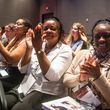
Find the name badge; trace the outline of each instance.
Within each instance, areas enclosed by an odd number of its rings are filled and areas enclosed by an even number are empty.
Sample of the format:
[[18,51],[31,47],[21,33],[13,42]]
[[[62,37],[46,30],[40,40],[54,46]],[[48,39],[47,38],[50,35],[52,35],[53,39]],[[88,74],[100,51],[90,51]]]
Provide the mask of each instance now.
[[95,105],[96,107],[101,104],[101,103],[97,97],[92,91],[89,86],[85,85],[87,86],[84,86],[78,90],[74,92],[74,96],[78,99],[91,104]]

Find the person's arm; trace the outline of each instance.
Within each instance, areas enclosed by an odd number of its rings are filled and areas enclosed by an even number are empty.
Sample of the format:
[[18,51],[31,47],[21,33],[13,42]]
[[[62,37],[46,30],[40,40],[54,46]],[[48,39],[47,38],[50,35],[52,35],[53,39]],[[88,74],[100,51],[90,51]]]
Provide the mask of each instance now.
[[[43,74],[45,77],[46,78],[51,81],[58,81],[62,76],[69,66],[72,60],[72,51],[69,46],[69,48],[64,47],[66,48],[61,50],[60,51],[57,56],[56,56],[52,62],[51,63],[49,59],[48,58],[48,57],[45,52],[41,51],[41,53],[38,53],[36,49],[36,51],[38,60]],[[52,54],[57,54],[55,53],[54,53]]]
[[[41,35],[41,29],[37,29],[35,33],[35,36],[32,37],[32,41],[34,48],[36,52],[40,67],[42,71],[42,73],[48,80],[55,81],[59,80],[64,73],[66,69],[67,69],[70,64],[70,63],[72,60],[72,51],[69,46],[67,46],[68,48],[65,47],[64,49],[60,50],[60,47],[52,51],[57,52],[52,54],[56,54],[58,52],[55,50],[59,50],[58,56],[57,54],[56,56],[52,62],[49,59],[46,53],[44,53],[46,52],[42,50],[42,45],[45,39],[43,38],[45,38],[45,34]],[[51,54],[51,49],[50,52]]]
[[89,78],[93,78],[93,82],[96,87],[97,89],[98,87],[98,91],[99,90],[101,94],[108,103],[109,105],[110,103],[110,97],[109,99],[110,95],[110,83],[106,77],[105,77],[100,69],[100,65],[98,59],[95,57],[89,56],[88,59],[86,59],[84,63],[81,67],[81,74],[83,75],[84,74],[88,76]]
[[50,67],[48,71],[45,76],[45,77],[51,81],[57,81],[63,76],[65,72],[69,67],[72,61],[72,57],[73,59],[72,54],[72,50],[70,48],[66,47],[65,47],[60,50],[60,51],[51,63]]
[[47,72],[51,64],[51,63],[48,59],[46,54],[43,50],[42,52],[43,37],[44,35],[45,37],[44,33],[42,36],[41,30],[42,32],[42,27],[39,23],[36,27],[34,32],[31,33],[33,33],[32,38],[32,43],[37,55],[37,56],[40,66],[41,69],[43,74],[45,75]]
[[24,54],[26,50],[26,45],[25,41],[23,42],[17,47],[15,47],[17,48],[12,51],[11,52],[6,49],[2,44],[0,41],[0,52],[8,63],[18,63],[21,58]]
[[64,77],[63,82],[67,87],[72,88],[79,84],[80,82],[80,68],[81,62],[82,64],[86,56],[88,56],[88,54],[89,50],[82,50],[78,52],[76,56],[75,54],[75,57],[74,57],[72,62],[70,66],[66,72],[65,73]]
[[[69,68],[68,68],[68,70],[65,72],[65,74],[64,74],[64,79],[63,79],[63,82],[68,87],[71,88],[75,87],[79,83],[79,73],[76,74],[74,70],[75,68],[74,68],[76,64],[75,64],[75,61],[76,63],[78,62],[78,59],[75,57],[73,60]],[[78,66],[78,65],[76,67]],[[77,61],[77,62],[76,62]]]
[[65,73],[64,77],[63,82],[67,87],[72,88],[76,86],[79,82],[80,71],[79,73],[78,71],[80,70],[78,69],[77,73],[75,69],[78,68],[79,68],[79,66],[85,56],[84,52],[85,53],[87,53],[87,51],[83,52],[85,51],[79,51],[77,55],[74,57],[72,62],[70,66],[66,72]]
[[79,82],[79,75],[74,75],[68,72],[66,72],[64,76],[63,82],[65,85],[66,86],[69,88],[72,88],[76,86]]
[[92,82],[95,84],[96,88],[98,88],[98,89],[101,93],[102,95],[108,103],[110,106],[110,83],[106,77],[102,75],[97,79]]
[[14,46],[18,39],[16,36],[9,42],[10,43],[6,46],[6,50],[8,50],[8,51]]
[[20,66],[22,67],[28,64],[31,58],[33,46],[32,44],[32,40],[33,30],[31,29],[30,28],[26,34],[26,40],[25,38],[26,43],[26,51],[20,62]]

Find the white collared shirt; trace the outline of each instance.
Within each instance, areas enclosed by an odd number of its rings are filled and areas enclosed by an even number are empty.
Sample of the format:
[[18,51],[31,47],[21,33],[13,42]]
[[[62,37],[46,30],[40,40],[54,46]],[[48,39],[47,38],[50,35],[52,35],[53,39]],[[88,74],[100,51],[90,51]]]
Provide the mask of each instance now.
[[45,78],[43,75],[38,61],[37,56],[34,49],[33,48],[32,56],[31,60],[29,64],[21,68],[21,73],[22,71],[27,73],[18,90],[22,89],[20,90],[25,94],[27,94],[34,90],[40,91],[40,92],[53,95],[60,95],[64,93],[64,90],[65,88],[63,84],[63,77],[62,77],[63,75],[70,65],[72,61],[72,52],[71,48],[67,45],[64,44],[60,42],[60,43],[57,44],[51,51],[52,52],[49,52],[47,56],[51,63],[50,67],[45,76]]

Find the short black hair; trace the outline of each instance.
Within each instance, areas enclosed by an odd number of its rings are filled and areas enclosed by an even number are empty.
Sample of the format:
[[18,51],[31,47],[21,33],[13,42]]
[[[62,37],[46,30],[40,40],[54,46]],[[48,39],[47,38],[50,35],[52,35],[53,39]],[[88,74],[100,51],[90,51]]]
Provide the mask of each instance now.
[[28,28],[28,29],[31,28],[32,28],[32,24],[30,20],[26,18],[22,18],[24,22],[23,21],[24,26]]
[[92,30],[92,37],[91,42],[93,45],[93,33],[96,26],[103,23],[104,24],[109,24],[110,26],[110,19],[108,18],[104,18],[106,19],[101,19],[97,21],[96,22],[93,27]]
[[58,23],[59,24],[60,36],[64,35],[64,31],[62,22],[56,17],[52,16],[54,17],[50,17],[44,20],[43,23],[49,20],[52,20]]
[[92,34],[93,36],[93,32],[95,28],[98,24],[103,24],[101,23],[106,24],[110,24],[110,19],[106,18],[108,19],[102,19],[97,21],[94,25],[92,29]]

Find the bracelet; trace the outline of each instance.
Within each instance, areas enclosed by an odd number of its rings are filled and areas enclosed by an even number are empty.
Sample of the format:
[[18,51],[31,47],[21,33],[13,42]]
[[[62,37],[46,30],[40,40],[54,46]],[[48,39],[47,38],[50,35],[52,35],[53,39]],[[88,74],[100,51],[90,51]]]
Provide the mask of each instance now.
[[92,80],[93,82],[97,80],[100,76],[96,78],[95,78]]
[[38,52],[37,50],[37,54],[39,54],[43,53],[43,50],[39,50]]
[[36,53],[40,54],[42,53],[42,52],[41,50]]

